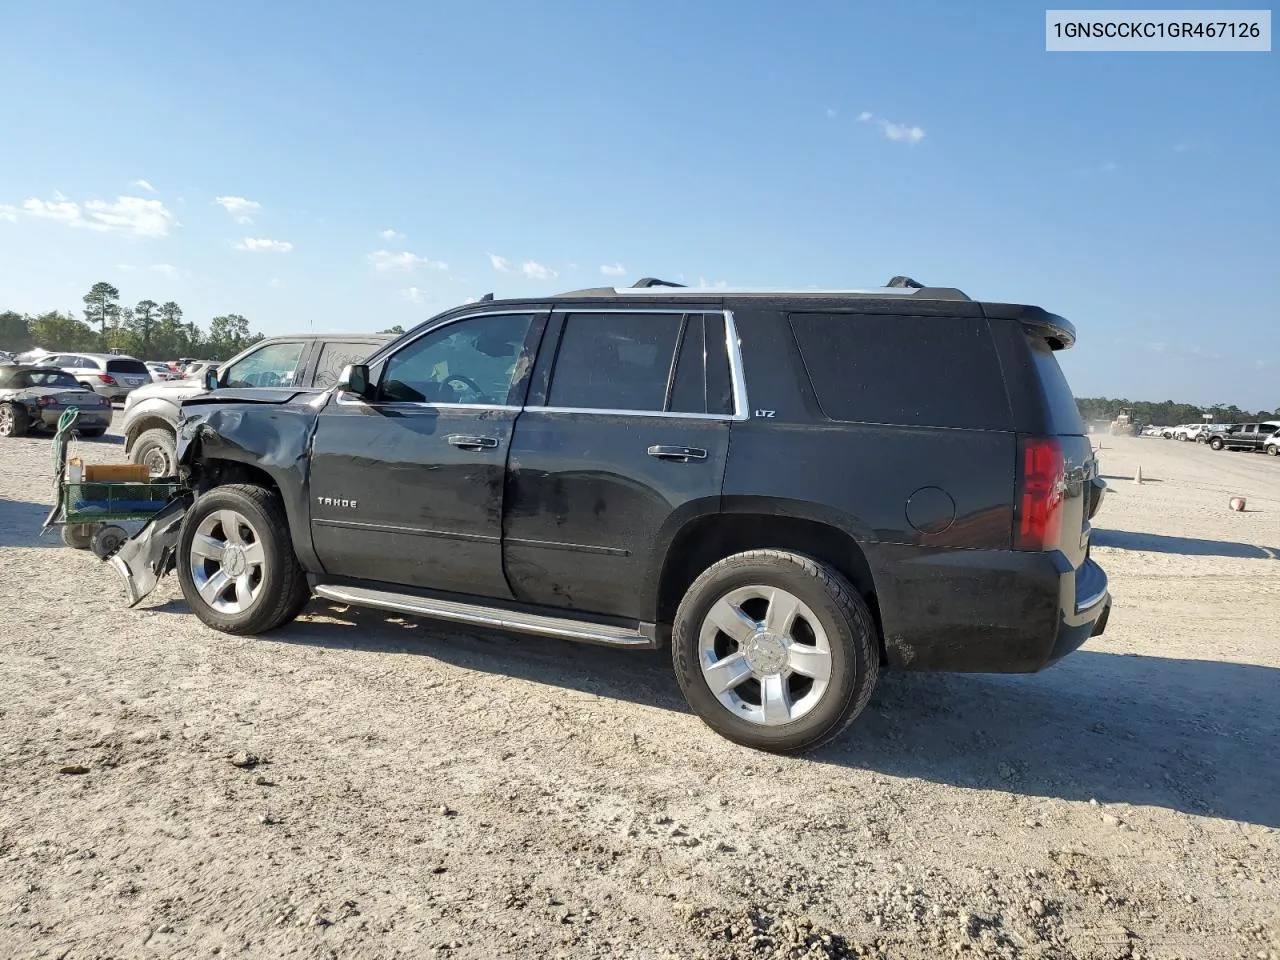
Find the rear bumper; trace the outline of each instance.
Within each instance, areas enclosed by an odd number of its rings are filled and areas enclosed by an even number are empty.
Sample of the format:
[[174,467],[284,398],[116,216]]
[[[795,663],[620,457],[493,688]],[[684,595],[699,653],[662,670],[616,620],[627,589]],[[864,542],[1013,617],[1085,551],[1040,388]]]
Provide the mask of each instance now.
[[[83,408],[79,408],[79,416],[76,423],[77,428],[87,428],[109,427],[111,422],[111,413],[105,410],[91,412]],[[61,416],[68,408],[57,408],[55,409],[42,409],[39,416],[41,424],[46,428],[52,429],[56,427]]]
[[1034,673],[1069,654],[1106,627],[1112,602],[1106,572],[1089,558],[1077,571],[1060,552],[1024,553],[1014,551],[946,550],[890,545],[876,550],[873,565],[889,664],[904,669],[968,672]]

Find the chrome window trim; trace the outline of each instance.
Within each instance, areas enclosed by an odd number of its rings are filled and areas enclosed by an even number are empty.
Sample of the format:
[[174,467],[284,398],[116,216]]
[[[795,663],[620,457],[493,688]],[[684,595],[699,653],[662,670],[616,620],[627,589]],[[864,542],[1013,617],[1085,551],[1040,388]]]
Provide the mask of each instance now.
[[[740,422],[749,419],[744,372],[741,354],[741,344],[732,310],[700,308],[695,306],[681,308],[665,307],[639,310],[635,307],[625,308],[576,308],[571,305],[558,306],[552,312],[559,314],[635,314],[639,312],[676,315],[697,314],[720,314],[724,317],[726,351],[728,355],[734,411],[730,414],[690,413],[686,412],[550,406],[526,406],[524,410],[561,414],[591,414],[605,416],[639,416],[656,418],[708,420],[726,422]],[[668,288],[667,298],[674,298]],[[554,367],[551,380],[554,385]]]

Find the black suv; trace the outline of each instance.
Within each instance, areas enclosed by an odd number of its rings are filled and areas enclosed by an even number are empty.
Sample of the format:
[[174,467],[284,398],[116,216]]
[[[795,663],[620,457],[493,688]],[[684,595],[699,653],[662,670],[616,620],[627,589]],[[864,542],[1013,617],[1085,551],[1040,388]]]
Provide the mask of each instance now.
[[434,317],[347,370],[328,394],[224,389],[185,401],[177,457],[191,490],[113,557],[135,602],[175,565],[185,597],[202,620],[219,630],[253,635],[295,618],[311,596],[464,623],[624,647],[653,648],[670,641],[677,678],[692,708],[714,729],[740,743],[777,751],[806,751],[838,733],[866,704],[882,666],[921,670],[1028,672],[1047,666],[1102,630],[1111,607],[1106,575],[1089,557],[1089,523],[1103,491],[1089,439],[1054,354],[1076,339],[1070,323],[1037,307],[975,302],[960,292],[899,279],[875,290],[789,293],[690,289],[651,280],[636,288],[583,290],[545,299],[476,303]]

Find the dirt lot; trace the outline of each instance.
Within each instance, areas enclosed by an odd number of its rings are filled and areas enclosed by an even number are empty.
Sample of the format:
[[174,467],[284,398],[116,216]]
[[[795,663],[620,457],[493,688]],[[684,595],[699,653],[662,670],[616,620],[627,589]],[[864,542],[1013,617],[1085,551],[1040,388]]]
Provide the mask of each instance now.
[[[638,654],[472,632],[316,604],[300,622],[260,640],[217,635],[189,615],[172,580],[139,609],[127,611],[111,569],[36,532],[49,503],[49,439],[3,440],[0,471],[0,957],[832,957],[1280,957],[1280,460],[1157,440],[1103,438],[1102,462],[1114,489],[1100,516],[1094,551],[1111,575],[1116,604],[1108,633],[1040,676],[886,675],[864,716],[837,743],[806,759],[775,759],[719,740],[684,708],[664,654]],[[119,437],[78,445],[89,459],[119,459]],[[1228,512],[1228,496],[1247,496],[1251,512]],[[1127,483],[1139,462],[1147,483]]]

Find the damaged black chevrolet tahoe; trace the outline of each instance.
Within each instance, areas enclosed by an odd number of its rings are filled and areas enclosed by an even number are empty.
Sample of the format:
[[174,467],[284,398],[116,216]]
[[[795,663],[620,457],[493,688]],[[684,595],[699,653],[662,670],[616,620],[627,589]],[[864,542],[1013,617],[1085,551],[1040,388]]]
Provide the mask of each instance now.
[[875,290],[780,292],[701,290],[650,280],[632,288],[582,290],[546,299],[473,303],[435,317],[383,347],[325,392],[222,390],[186,401],[177,457],[190,490],[113,558],[136,601],[174,567],[185,597],[202,621],[227,633],[258,634],[294,619],[312,597],[480,626],[623,647],[671,647],[676,676],[693,711],[733,741],[773,751],[807,751],[840,732],[866,704],[882,668],[1030,673],[1051,664],[1103,629],[1111,606],[1106,576],[1089,555],[1090,522],[1103,493],[1093,452],[1055,353],[1076,339],[1070,323],[1037,307],[973,301],[959,291],[899,278]]

